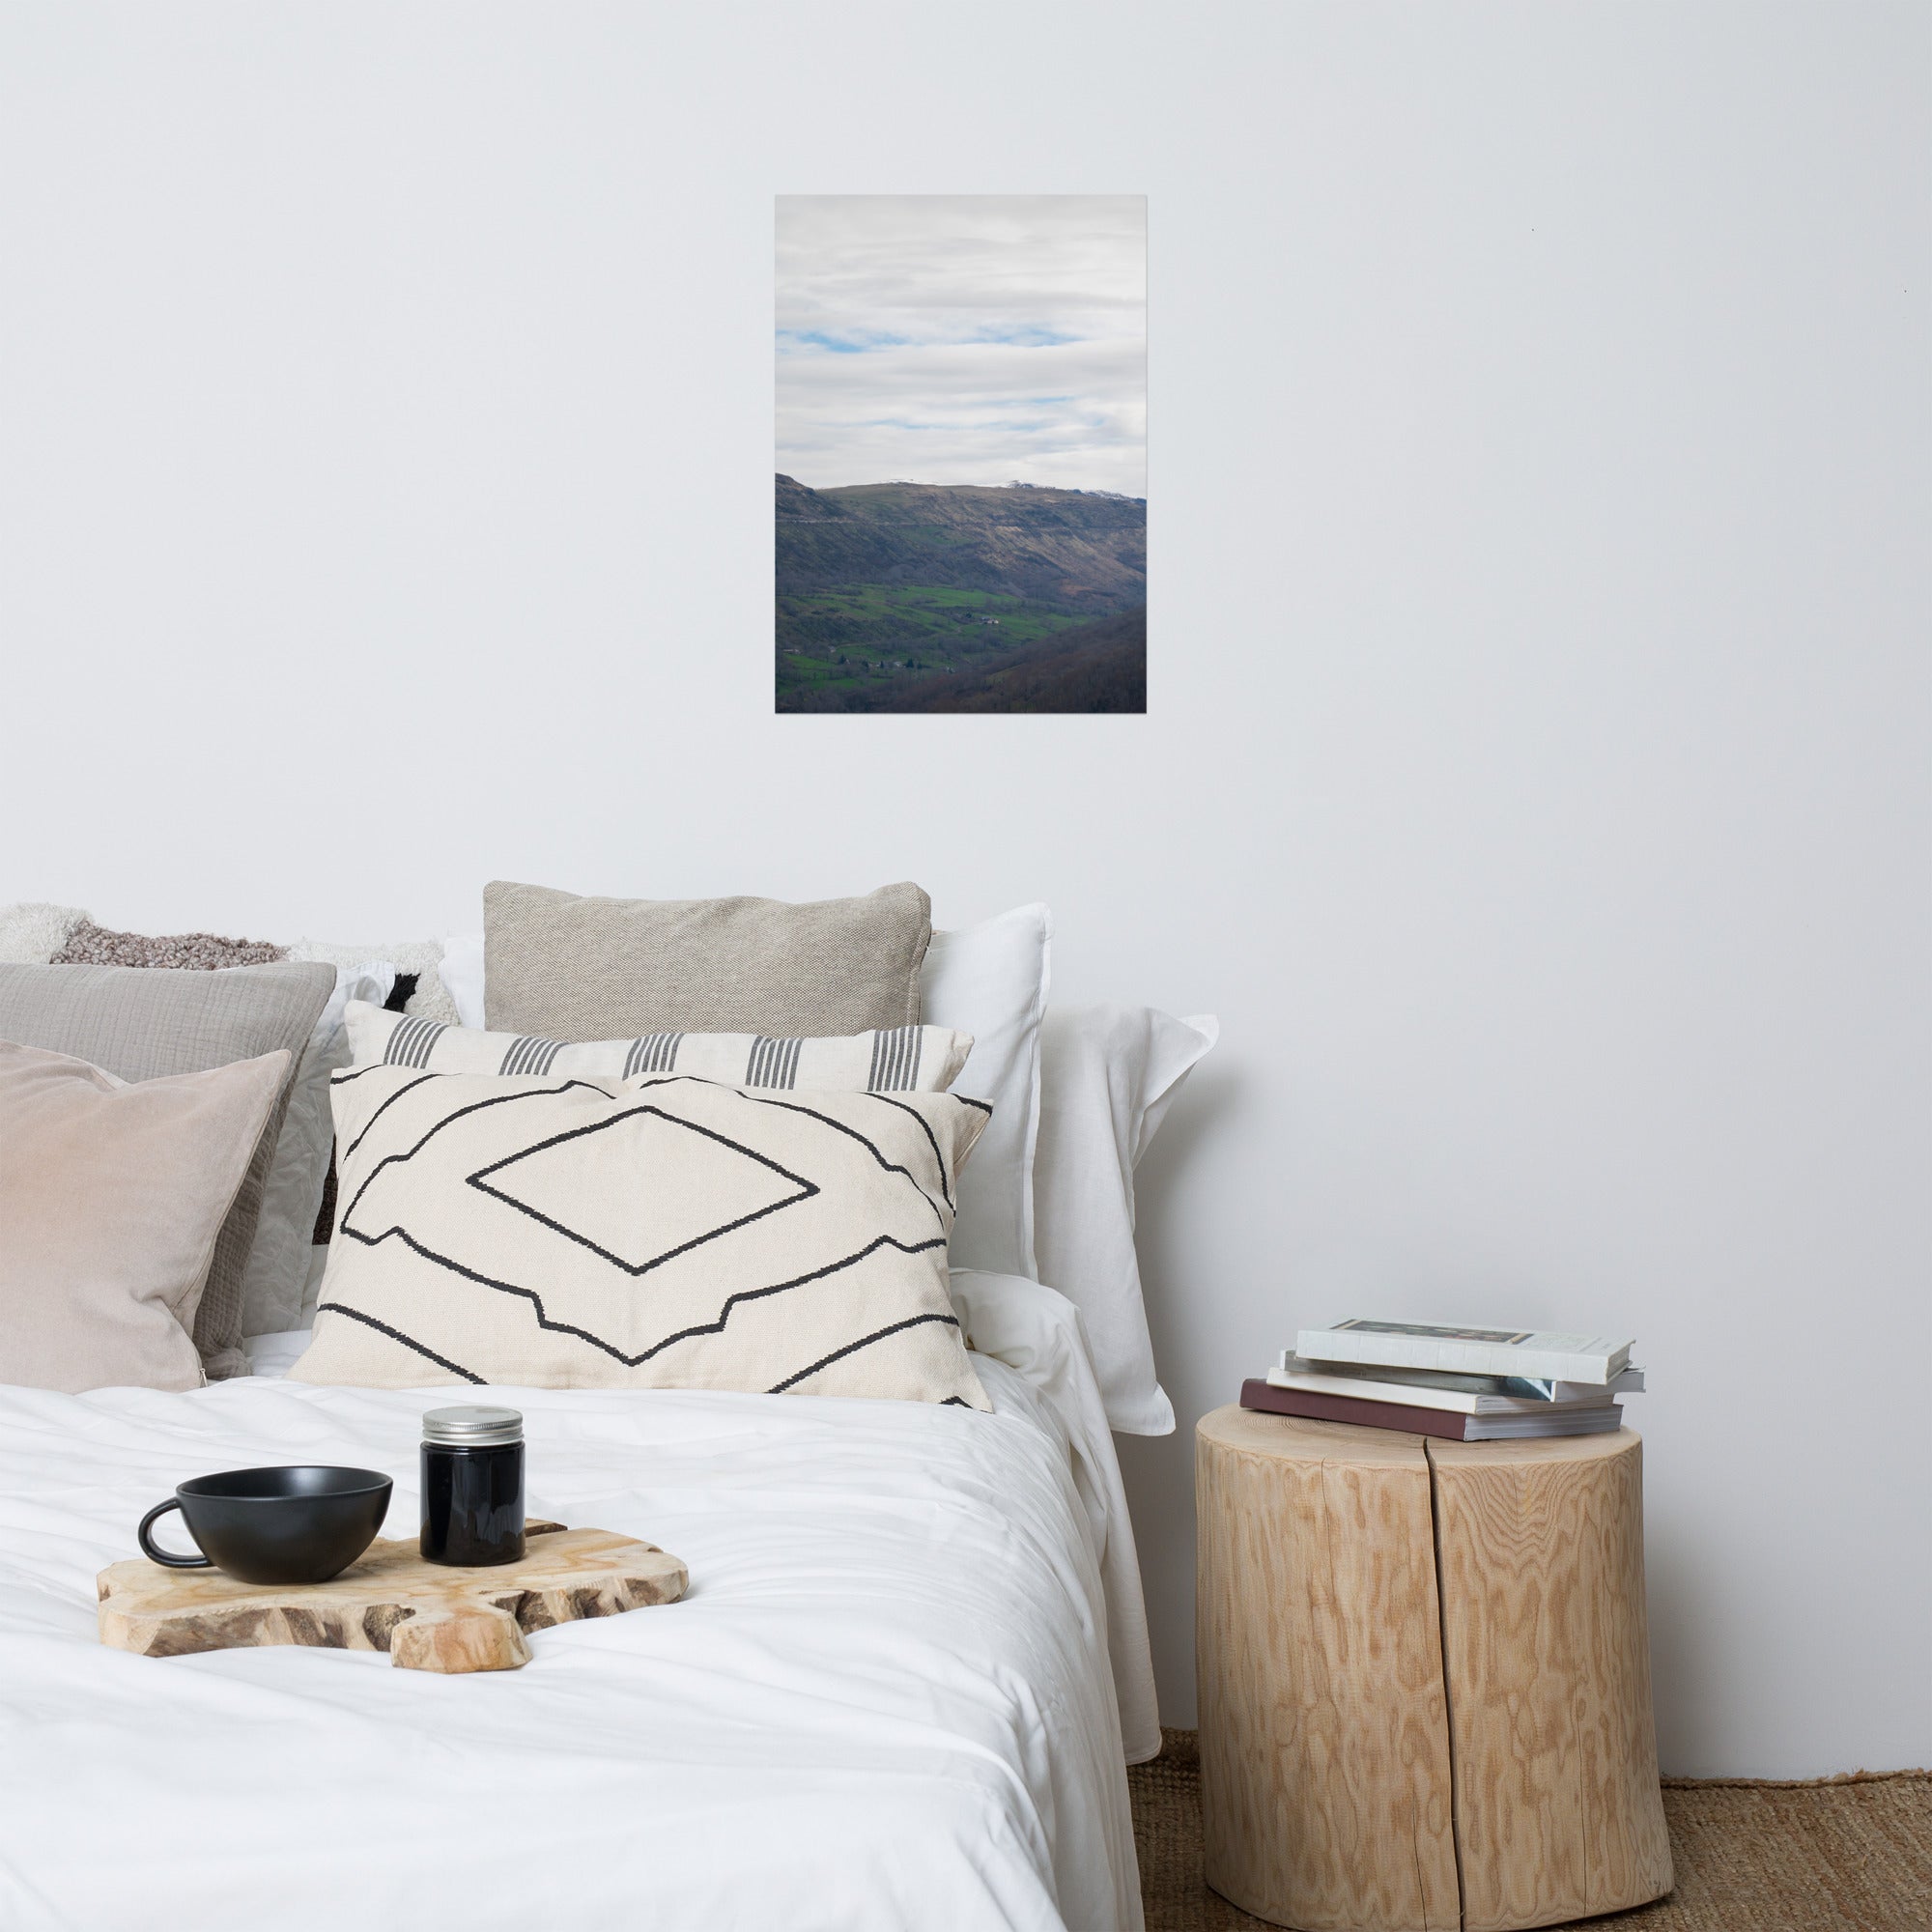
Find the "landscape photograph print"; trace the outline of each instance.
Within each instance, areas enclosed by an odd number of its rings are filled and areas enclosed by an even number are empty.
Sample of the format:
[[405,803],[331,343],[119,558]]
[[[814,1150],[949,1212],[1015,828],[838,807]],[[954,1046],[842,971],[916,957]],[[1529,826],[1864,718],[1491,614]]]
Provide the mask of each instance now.
[[775,709],[781,713],[1143,713],[1146,709],[1146,202],[1143,196],[778,196],[776,268]]

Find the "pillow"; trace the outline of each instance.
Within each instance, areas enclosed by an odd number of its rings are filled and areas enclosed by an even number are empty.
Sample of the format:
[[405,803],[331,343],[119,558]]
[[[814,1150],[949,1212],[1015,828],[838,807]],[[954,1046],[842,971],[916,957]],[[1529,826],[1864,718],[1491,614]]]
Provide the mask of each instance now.
[[485,940],[482,932],[448,937],[438,970],[443,986],[454,1007],[460,1026],[480,1031],[486,1027],[485,999]]
[[1014,909],[960,931],[934,931],[922,973],[922,1008],[929,1024],[971,1034],[973,1050],[955,1083],[956,1091],[990,1102],[993,1116],[960,1182],[959,1209],[952,1249],[954,1265],[1037,1279],[1034,1231],[1033,1176],[1039,1113],[1039,1031],[1050,980],[1051,919],[1043,903]]
[[159,937],[102,928],[83,909],[38,903],[23,903],[0,907],[0,960],[20,963],[90,964],[201,970],[276,962],[286,957],[286,949],[273,943],[232,939],[202,932]]
[[425,1074],[382,1064],[335,1075],[332,1089],[342,1205],[310,1346],[289,1373],[297,1381],[409,1388],[458,1381],[550,1387],[680,1387],[895,1398],[988,1408],[948,1295],[946,1264],[958,1168],[982,1127],[985,1110],[947,1094],[768,1094],[671,1074],[629,1081]]
[[283,1050],[201,1071],[128,1083],[77,1058],[0,1040],[0,1381],[72,1393],[111,1385],[181,1391],[202,1385],[202,1363],[191,1333],[219,1234],[285,1087],[291,1056]]
[[220,1231],[194,1318],[194,1338],[210,1379],[248,1373],[242,1341],[242,1281],[294,1069],[335,981],[333,972],[319,965],[283,962],[216,972],[170,972],[120,967],[0,964],[0,1038],[81,1059],[124,1080],[137,1082],[212,1068],[282,1051],[287,1057],[282,1086]]
[[[241,1330],[242,1337],[285,1329],[298,1319],[313,1233],[329,1172],[330,1133],[327,1080],[332,1068],[349,1064],[342,1010],[347,997],[386,999],[396,977],[391,967],[373,964],[336,969],[336,986],[300,1053],[287,1107],[263,1183],[257,1228],[242,1266]],[[36,963],[118,965],[155,969],[196,970],[280,960],[285,948],[197,933],[164,938],[101,929],[84,910],[48,905],[23,904],[0,908],[0,959]]]
[[1156,1377],[1135,1249],[1134,1170],[1189,1071],[1216,1044],[1219,1023],[1209,1015],[1180,1021],[1150,1009],[1099,1006],[1047,1012],[1042,1032],[1041,1111],[1035,1172],[1036,1241],[1041,1278],[1080,1307],[1111,1428],[1127,1434],[1163,1435],[1175,1427],[1172,1406]]
[[355,945],[301,938],[286,949],[290,960],[322,963],[337,969],[355,970],[367,962],[380,960],[391,966],[399,980],[407,976],[415,982],[404,1005],[405,1013],[445,1024],[457,1024],[458,1013],[440,975],[446,942],[437,939],[396,941],[382,945]]
[[930,937],[929,900],[916,884],[889,885],[864,897],[801,904],[743,897],[673,902],[583,897],[539,887],[495,882],[485,891],[486,1018],[491,1029],[568,1040],[601,1039],[673,1031],[829,1037],[920,1024],[920,973]]
[[204,932],[158,936],[105,929],[84,916],[50,957],[49,964],[85,964],[182,970],[215,970],[235,966],[273,963],[286,957],[286,949],[272,943],[231,939]]
[[0,906],[0,962],[48,964],[80,925],[92,923],[90,915],[79,909],[37,902],[27,902]]
[[335,984],[302,1051],[263,1190],[261,1211],[243,1272],[241,1326],[243,1338],[286,1330],[299,1324],[314,1232],[330,1171],[332,1129],[328,1094],[329,1074],[350,1064],[351,1050],[344,1013],[350,1000],[379,1002],[388,997],[396,974],[386,963],[371,962],[355,969],[335,969]]
[[592,1079],[620,1080],[641,1073],[679,1073],[724,1084],[770,1089],[799,1088],[845,1092],[943,1091],[952,1086],[976,1043],[970,1037],[934,1027],[909,1027],[838,1038],[778,1039],[756,1035],[671,1033],[587,1043],[564,1043],[517,1035],[443,1027],[357,1002],[346,1011],[354,1065],[387,1063],[438,1073],[582,1075]]
[[[962,1179],[952,1252],[959,1264],[1037,1278],[1033,1231],[1033,1172],[1039,1105],[1039,1027],[1050,982],[1051,919],[1046,906],[1032,903],[957,931],[933,931],[921,972],[921,1010],[928,1025],[972,1036],[972,1051],[964,1068],[947,1085],[992,1104],[992,1118]],[[441,978],[465,1028],[482,1028],[488,994],[482,935],[450,938],[440,965]],[[829,1084],[800,1075],[802,1085]]]

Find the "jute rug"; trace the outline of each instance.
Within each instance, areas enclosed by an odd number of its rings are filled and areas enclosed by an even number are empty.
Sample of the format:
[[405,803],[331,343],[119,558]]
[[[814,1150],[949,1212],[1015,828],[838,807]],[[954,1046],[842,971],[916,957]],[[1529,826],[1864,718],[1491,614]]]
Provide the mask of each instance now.
[[[1923,1932],[1932,1925],[1932,1773],[1919,1772],[1797,1784],[1736,1781],[1666,1781],[1663,1794],[1677,1880],[1673,1893],[1649,1907],[1578,1922],[1590,1932]],[[1241,1912],[1208,1889],[1203,1879],[1197,1734],[1169,1730],[1160,1758],[1129,1771],[1148,1932],[1265,1932],[1265,1922]]]

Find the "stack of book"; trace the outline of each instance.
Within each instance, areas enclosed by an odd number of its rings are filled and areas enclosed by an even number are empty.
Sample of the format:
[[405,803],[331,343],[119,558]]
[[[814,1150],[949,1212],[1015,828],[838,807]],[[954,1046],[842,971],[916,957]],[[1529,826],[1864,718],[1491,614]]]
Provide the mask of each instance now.
[[1629,1362],[1633,1344],[1585,1335],[1350,1319],[1327,1329],[1303,1329],[1265,1378],[1245,1380],[1239,1401],[1250,1409],[1474,1441],[1568,1436],[1615,1432],[1622,1424],[1619,1397],[1643,1391],[1645,1373]]

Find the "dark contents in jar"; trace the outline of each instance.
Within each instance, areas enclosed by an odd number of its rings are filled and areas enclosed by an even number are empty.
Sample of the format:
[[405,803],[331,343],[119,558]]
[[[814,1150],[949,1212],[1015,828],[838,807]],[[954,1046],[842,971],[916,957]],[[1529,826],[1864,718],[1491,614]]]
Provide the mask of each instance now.
[[525,1446],[521,1438],[521,1416],[512,1410],[456,1409],[430,1412],[424,1419],[425,1438],[420,1452],[421,1506],[420,1553],[425,1560],[454,1566],[489,1566],[516,1561],[525,1554]]

